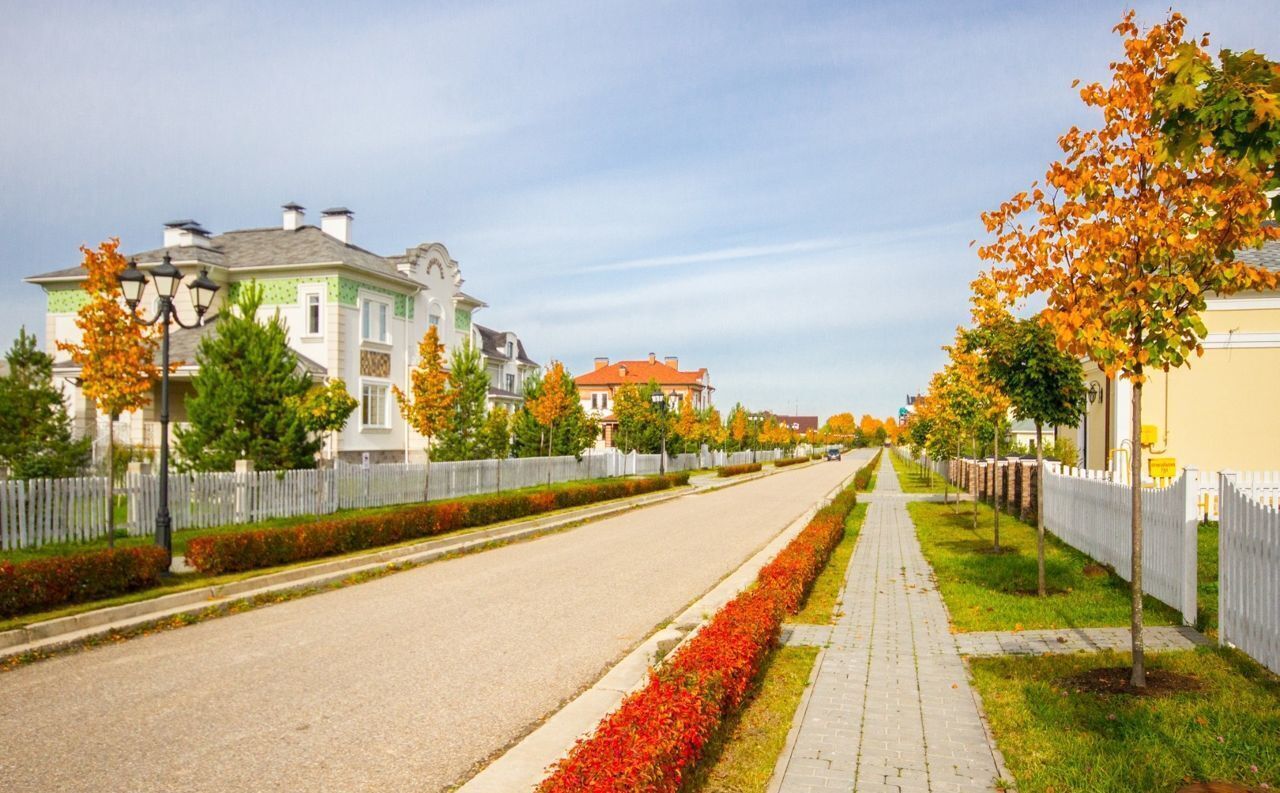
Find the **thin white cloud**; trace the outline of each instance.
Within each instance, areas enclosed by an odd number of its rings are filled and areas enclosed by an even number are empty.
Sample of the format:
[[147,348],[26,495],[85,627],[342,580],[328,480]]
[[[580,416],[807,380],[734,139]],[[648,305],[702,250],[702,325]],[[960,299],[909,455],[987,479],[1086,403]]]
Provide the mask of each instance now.
[[836,239],[814,239],[771,245],[737,246],[696,253],[633,259],[598,265],[591,265],[577,268],[575,272],[584,273],[626,271],[716,262],[738,261],[762,257],[837,249],[848,245],[847,241]]

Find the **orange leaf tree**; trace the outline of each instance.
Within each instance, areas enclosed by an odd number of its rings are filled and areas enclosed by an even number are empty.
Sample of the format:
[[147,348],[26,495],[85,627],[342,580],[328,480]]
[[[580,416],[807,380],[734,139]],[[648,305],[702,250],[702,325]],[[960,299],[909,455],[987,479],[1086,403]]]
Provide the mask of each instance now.
[[437,327],[431,324],[419,344],[419,361],[410,373],[409,394],[393,385],[392,390],[402,415],[408,424],[428,441],[426,449],[429,463],[431,441],[447,424],[453,395],[448,389],[448,375],[444,366],[444,346],[440,343]]
[[[1144,31],[1129,11],[1115,30],[1123,39],[1124,57],[1112,64],[1110,85],[1090,84],[1079,91],[1085,105],[1101,113],[1101,126],[1090,131],[1072,127],[1058,141],[1066,156],[1049,167],[1042,187],[1036,184],[982,217],[994,241],[980,248],[979,255],[1000,265],[996,274],[1007,294],[1043,294],[1047,306],[1043,314],[1064,350],[1094,360],[1111,376],[1119,376],[1132,383],[1132,439],[1140,437],[1142,388],[1148,370],[1183,366],[1192,354],[1200,354],[1206,330],[1200,318],[1206,294],[1227,295],[1244,289],[1275,288],[1280,275],[1239,261],[1234,253],[1280,237],[1280,230],[1262,226],[1270,205],[1264,193],[1265,176],[1247,163],[1205,147],[1175,158],[1168,156],[1155,114],[1156,90],[1166,82],[1174,57],[1186,57],[1185,19],[1177,13]],[[1132,686],[1144,686],[1142,581],[1141,450],[1135,442],[1131,457],[1132,505]]]
[[84,394],[109,420],[107,465],[108,545],[113,546],[114,533],[115,419],[122,413],[141,409],[150,403],[152,385],[161,373],[154,360],[158,340],[151,329],[135,321],[135,314],[123,302],[117,276],[127,268],[127,262],[119,252],[119,239],[113,238],[101,244],[96,251],[82,246],[84,257],[82,264],[87,274],[83,287],[90,297],[77,313],[76,325],[81,332],[80,344],[57,341],[57,347],[67,353],[80,370],[80,386]]
[[551,484],[552,471],[549,459],[553,450],[554,429],[556,421],[564,417],[573,405],[576,395],[572,386],[572,379],[561,362],[552,360],[544,376],[542,393],[527,402],[528,410],[538,422],[548,427],[547,463],[548,485]]

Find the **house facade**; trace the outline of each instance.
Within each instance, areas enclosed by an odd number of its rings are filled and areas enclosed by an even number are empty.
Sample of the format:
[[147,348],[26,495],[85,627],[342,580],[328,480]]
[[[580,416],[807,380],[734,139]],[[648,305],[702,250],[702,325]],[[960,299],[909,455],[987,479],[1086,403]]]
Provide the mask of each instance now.
[[[1144,459],[1169,459],[1177,469],[1193,465],[1203,471],[1238,470],[1280,470],[1280,354],[1280,291],[1251,291],[1224,297],[1209,297],[1201,317],[1207,330],[1202,358],[1193,356],[1185,367],[1150,373],[1142,390],[1142,421],[1148,437],[1138,439],[1144,450]],[[1085,360],[1085,382],[1090,401],[1078,428],[1060,428],[1059,433],[1074,433],[1084,466],[1095,469],[1127,466],[1132,449],[1132,385],[1124,378],[1109,378],[1095,363]],[[1280,242],[1268,242],[1260,249],[1237,253],[1240,261],[1280,270]]]
[[599,421],[602,430],[597,447],[614,447],[614,436],[618,422],[613,410],[618,389],[627,384],[642,386],[655,381],[666,396],[669,409],[678,411],[686,400],[697,410],[708,408],[712,403],[713,388],[706,368],[686,371],[680,370],[678,357],[669,356],[659,360],[655,353],[649,353],[647,359],[612,362],[607,358],[595,358],[593,370],[575,378],[580,401],[585,411]]
[[[418,344],[429,326],[436,326],[447,353],[468,341],[481,350],[491,376],[490,403],[519,404],[521,389],[504,389],[513,373],[517,382],[539,371],[515,333],[503,332],[496,347],[473,318],[486,304],[464,292],[461,270],[442,243],[423,243],[398,254],[378,255],[352,242],[353,212],[342,207],[323,211],[320,226],[306,224],[304,207],[286,203],[278,226],[211,233],[190,219],[165,223],[161,247],[129,255],[144,272],[158,265],[167,253],[187,280],[207,268],[209,277],[221,286],[203,326],[192,330],[171,327],[171,360],[182,362],[171,376],[171,419],[178,424],[186,420],[184,401],[196,370],[195,353],[201,336],[215,331],[220,312],[245,284],[255,282],[264,290],[260,320],[278,312],[288,329],[289,341],[303,370],[317,382],[340,377],[360,404],[342,431],[329,440],[325,454],[349,462],[397,462],[422,460],[426,441],[402,421],[391,387],[407,388],[408,374],[418,362]],[[47,300],[45,338],[78,432],[105,436],[107,420],[96,415],[75,384],[78,371],[55,346],[58,341],[79,342],[76,312],[88,299],[80,284],[86,272],[77,266],[26,278],[43,289]],[[149,407],[116,422],[116,440],[146,447],[158,445],[158,410]],[[196,319],[187,289],[181,288],[175,302],[184,322]],[[140,304],[148,313],[158,300],[150,282]],[[509,343],[516,356],[506,355]]]

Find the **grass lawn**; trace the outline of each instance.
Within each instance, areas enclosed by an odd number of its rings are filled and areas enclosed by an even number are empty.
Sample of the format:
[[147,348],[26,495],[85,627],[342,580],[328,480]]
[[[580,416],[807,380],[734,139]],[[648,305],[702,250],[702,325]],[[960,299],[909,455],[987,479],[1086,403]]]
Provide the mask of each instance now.
[[1197,628],[1216,637],[1218,625],[1219,591],[1218,583],[1219,527],[1217,520],[1200,523],[1198,534],[1197,567],[1198,590],[1197,597]]
[[1213,648],[1147,655],[1148,673],[1171,672],[1192,677],[1198,689],[1145,697],[1114,693],[1092,693],[1070,678],[1100,667],[1124,667],[1131,662],[1127,653],[972,659],[972,672],[993,732],[1020,793],[1135,793],[1173,793],[1189,782],[1227,781],[1244,785],[1250,790],[1280,787],[1280,680],[1235,651]]
[[[943,494],[946,483],[940,476],[933,475],[931,479],[920,473],[918,466],[904,460],[895,453],[890,453],[890,458],[897,474],[902,491],[908,493]],[[957,492],[955,487],[950,487],[949,491],[953,494]]]
[[[1050,594],[1043,598],[1036,596],[1036,532],[1031,526],[1003,513],[1000,519],[1002,554],[992,554],[992,508],[979,504],[979,529],[972,530],[972,504],[953,505],[919,502],[907,504],[925,555],[936,574],[938,586],[957,631],[974,631],[1110,626],[1128,626],[1130,617],[1129,585],[1079,552],[1046,535],[1046,578]],[[1148,596],[1145,601],[1146,625],[1181,624],[1177,614]]]
[[816,580],[801,611],[787,622],[809,624],[830,624],[838,615],[838,599],[849,562],[868,508],[866,503],[856,504],[847,519],[845,535],[834,551],[828,563]]
[[784,647],[775,651],[765,665],[761,684],[752,701],[727,723],[720,739],[714,739],[684,789],[693,793],[763,793],[767,786],[809,679],[818,651],[815,647]]

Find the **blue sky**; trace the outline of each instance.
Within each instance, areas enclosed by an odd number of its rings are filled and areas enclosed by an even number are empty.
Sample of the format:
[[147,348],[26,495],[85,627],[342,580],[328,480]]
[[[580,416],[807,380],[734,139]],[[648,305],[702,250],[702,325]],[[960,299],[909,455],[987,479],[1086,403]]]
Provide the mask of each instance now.
[[[708,366],[721,406],[737,401],[780,412],[889,414],[943,362],[939,346],[967,316],[967,285],[980,266],[968,242],[981,234],[978,216],[1041,175],[1067,126],[1090,123],[1069,84],[1102,77],[1120,49],[1111,29],[1129,3],[1083,2],[784,3],[532,2],[233,4],[2,3],[0,115],[0,343],[6,346],[22,324],[42,331],[43,294],[20,277],[76,263],[78,246],[119,235],[128,251],[156,247],[163,220],[192,216],[214,231],[276,224],[281,203],[297,200],[312,211],[339,204],[355,210],[354,242],[390,254],[423,241],[441,240],[462,265],[467,291],[491,303],[476,320],[521,334],[535,359],[559,358],[579,373],[597,356],[679,355],[683,366]],[[1193,32],[1210,31],[1217,46],[1280,54],[1274,0],[1180,3]],[[1136,4],[1144,21],[1162,19],[1168,2]]]

